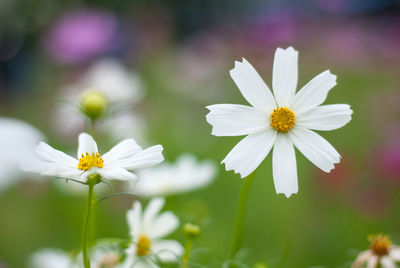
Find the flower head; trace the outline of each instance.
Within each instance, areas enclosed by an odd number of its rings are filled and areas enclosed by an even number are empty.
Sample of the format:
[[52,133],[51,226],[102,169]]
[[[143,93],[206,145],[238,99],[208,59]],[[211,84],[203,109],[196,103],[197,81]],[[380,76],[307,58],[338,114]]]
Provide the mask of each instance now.
[[[62,95],[60,98],[64,100],[57,108],[54,114],[54,122],[58,130],[63,134],[74,135],[82,131],[85,125],[85,115],[93,120],[102,119],[101,130],[106,131],[116,138],[129,137],[138,135],[143,127],[143,123],[141,119],[128,108],[137,103],[142,99],[144,92],[142,82],[139,76],[135,73],[127,70],[125,66],[116,60],[112,59],[103,59],[97,61],[75,81],[62,88]],[[63,120],[67,116],[69,120]]]
[[166,236],[176,230],[179,224],[178,218],[171,212],[164,212],[158,215],[164,204],[165,200],[161,198],[152,199],[145,210],[143,212],[140,202],[135,201],[132,209],[127,212],[127,219],[130,229],[130,233],[132,237],[133,243],[127,251],[128,256],[126,262],[127,267],[137,267],[159,267],[155,264],[155,260],[159,260],[163,262],[176,262],[183,251],[181,244],[178,241],[162,239],[162,237]]
[[273,94],[250,63],[244,59],[240,62],[235,62],[235,67],[231,70],[230,74],[243,96],[252,105],[222,104],[212,105],[207,107],[210,111],[206,117],[208,122],[213,126],[212,134],[216,136],[234,136],[247,135],[232,150],[223,161],[227,170],[233,170],[244,178],[253,172],[265,158],[273,147],[273,174],[276,193],[284,193],[287,197],[298,192],[297,171],[294,145],[307,158],[314,164],[325,172],[329,172],[340,159],[339,153],[324,139],[311,130],[333,130],[341,127],[350,122],[352,111],[347,104],[321,105],[325,100],[330,89],[336,85],[336,76],[327,71],[323,72],[314,78],[296,93],[298,52],[291,47],[286,49],[278,48],[275,53],[272,84]]
[[78,156],[77,159],[55,149],[43,142],[39,143],[35,151],[40,160],[29,163],[23,163],[22,170],[39,173],[43,175],[54,176],[70,179],[74,179],[85,183],[90,175],[97,174],[106,179],[131,180],[136,179],[136,175],[131,171],[141,168],[149,167],[157,164],[163,161],[162,151],[163,147],[160,145],[155,145],[144,150],[132,139],[128,139],[121,142],[115,146],[108,152],[102,155],[98,152],[97,145],[93,138],[88,133],[80,133],[79,138]]
[[216,170],[215,163],[209,161],[199,162],[194,156],[187,154],[180,156],[174,164],[170,163],[164,163],[154,168],[141,170],[138,174],[140,178],[134,187],[134,191],[141,196],[163,196],[186,192],[203,187],[210,183],[215,178]]
[[398,246],[392,245],[392,243],[389,236],[381,234],[373,235],[368,237],[370,244],[370,249],[366,251],[361,252],[356,259],[352,265],[352,268],[359,268],[366,267],[377,268],[375,267],[390,268],[397,267],[395,263],[400,261],[400,247]]

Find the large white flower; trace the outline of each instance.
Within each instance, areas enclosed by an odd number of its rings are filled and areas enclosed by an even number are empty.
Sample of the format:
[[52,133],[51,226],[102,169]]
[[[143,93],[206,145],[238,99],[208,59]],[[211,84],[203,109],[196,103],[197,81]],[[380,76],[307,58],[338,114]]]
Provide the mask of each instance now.
[[162,152],[164,148],[160,145],[155,145],[144,150],[132,139],[128,139],[121,142],[115,146],[108,152],[101,156],[98,151],[97,145],[93,138],[87,133],[81,133],[79,136],[78,159],[72,157],[64,153],[53,148],[44,142],[40,142],[35,151],[40,160],[22,164],[22,169],[25,171],[35,172],[40,174],[78,180],[85,183],[89,174],[97,173],[103,178],[107,179],[128,180],[128,181],[136,179],[136,175],[131,171],[141,168],[149,167],[157,164],[163,161],[163,157]]
[[140,196],[163,196],[190,191],[208,185],[215,177],[217,169],[215,163],[211,161],[207,161],[199,162],[194,155],[184,154],[177,159],[175,164],[171,163],[164,163],[153,168],[140,170],[138,174],[139,179],[132,189]]
[[161,198],[157,198],[151,200],[146,209],[142,212],[142,207],[139,201],[135,201],[132,209],[127,212],[127,219],[130,229],[130,233],[132,237],[132,244],[128,250],[127,248],[127,259],[125,263],[125,267],[146,268],[159,267],[156,263],[158,260],[164,262],[175,262],[179,259],[183,252],[183,248],[179,242],[172,240],[161,239],[173,232],[179,226],[179,219],[171,212],[164,212],[158,215],[162,208],[165,202],[165,200]]
[[[84,128],[86,118],[82,115],[79,105],[88,91],[95,91],[103,95],[111,108],[108,116],[99,127],[101,131],[109,131],[112,136],[116,138],[136,137],[142,135],[145,125],[141,118],[131,111],[131,107],[142,99],[144,94],[144,87],[139,75],[126,69],[126,67],[116,60],[112,59],[103,59],[96,62],[84,73],[80,77],[77,81],[62,88],[61,98],[64,102],[60,103],[54,114],[54,121],[57,128],[62,134],[74,135],[82,131]],[[69,120],[62,120],[67,117]],[[113,128],[108,127],[112,124]],[[119,124],[114,123],[119,122]]]
[[364,251],[359,254],[354,262],[351,267],[354,268],[364,268],[362,267],[371,268],[376,268],[380,267],[385,268],[394,268],[398,267],[396,263],[400,262],[400,247],[398,246],[392,245],[389,237],[385,235],[379,234],[380,235],[371,236],[370,239],[371,244],[369,250]]
[[229,136],[248,135],[237,144],[221,163],[225,163],[226,170],[233,170],[244,178],[254,171],[265,158],[273,147],[273,175],[276,192],[283,193],[288,197],[292,194],[298,192],[297,172],[294,145],[307,158],[314,164],[325,172],[329,172],[340,159],[339,153],[324,139],[309,129],[325,131],[332,130],[342,127],[351,120],[352,109],[347,104],[321,105],[325,100],[330,89],[336,85],[336,76],[327,71],[323,72],[315,77],[296,93],[298,65],[298,52],[290,47],[285,49],[278,48],[275,53],[272,84],[274,95],[250,63],[244,59],[240,62],[235,62],[235,67],[231,70],[230,74],[243,96],[251,105],[222,104],[212,105],[207,107],[210,111],[206,117],[208,122],[213,126],[212,134],[216,136]]
[[39,141],[44,139],[43,134],[34,127],[23,121],[11,118],[0,117],[0,171],[0,191],[7,188],[11,184],[16,181],[16,177],[20,177],[20,171],[19,167],[22,162],[31,161],[34,157],[33,150]]

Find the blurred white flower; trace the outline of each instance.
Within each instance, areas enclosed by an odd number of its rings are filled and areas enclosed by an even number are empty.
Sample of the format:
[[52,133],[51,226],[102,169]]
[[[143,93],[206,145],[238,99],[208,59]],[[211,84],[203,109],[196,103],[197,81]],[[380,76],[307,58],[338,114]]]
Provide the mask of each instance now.
[[217,170],[216,164],[211,161],[207,161],[199,162],[194,155],[186,154],[179,157],[174,164],[172,163],[164,163],[150,169],[145,169],[138,171],[138,180],[132,189],[140,196],[163,196],[185,192],[187,192],[208,185],[215,177]]
[[400,247],[392,245],[389,237],[385,235],[380,234],[369,237],[371,242],[370,249],[360,253],[354,262],[351,267],[354,268],[361,268],[365,267],[370,268],[375,268],[379,267],[386,268],[394,268],[398,267],[395,262],[400,262]]
[[41,249],[32,255],[29,260],[29,267],[34,268],[56,268],[54,267],[61,268],[79,268],[74,262],[71,254],[59,249]]
[[78,160],[60,151],[56,150],[44,142],[39,143],[35,151],[40,160],[24,163],[21,168],[25,171],[39,173],[43,175],[60,177],[69,179],[73,179],[85,183],[89,175],[94,174],[98,174],[105,179],[128,180],[136,180],[136,175],[131,171],[141,168],[149,167],[157,164],[163,161],[163,157],[162,152],[164,148],[160,145],[155,145],[144,150],[132,139],[128,139],[121,142],[115,146],[108,152],[101,156],[98,151],[97,145],[93,138],[88,133],[81,133],[79,136]]
[[[145,125],[144,121],[132,112],[132,106],[138,103],[144,96],[143,84],[140,78],[136,73],[128,71],[123,65],[116,60],[110,59],[102,59],[91,66],[87,72],[82,75],[80,79],[76,82],[63,88],[61,99],[64,100],[57,108],[55,112],[54,121],[58,131],[63,134],[74,135],[80,132],[84,129],[86,119],[79,106],[88,90],[94,90],[104,95],[110,107],[106,118],[104,118],[104,124],[99,125],[100,131],[107,131],[111,129],[115,130],[111,134],[116,138],[135,137],[142,135]],[[118,125],[118,129],[109,128],[110,123],[115,127],[115,120],[118,121],[124,120],[125,124]],[[64,120],[67,116],[68,120]]]
[[[83,268],[81,254],[74,255],[59,249],[42,249],[32,254],[29,260],[30,267],[33,268]],[[120,267],[120,257],[117,251],[113,248],[106,245],[96,245],[93,249],[91,255],[91,266],[94,268],[116,268]]]
[[146,268],[159,267],[156,263],[157,259],[163,262],[175,262],[179,259],[183,252],[183,248],[179,242],[172,240],[160,239],[163,237],[168,235],[178,228],[179,222],[178,218],[171,212],[164,212],[158,215],[162,208],[165,202],[165,200],[161,198],[157,198],[151,200],[146,209],[142,212],[142,207],[139,201],[135,201],[132,209],[127,212],[127,219],[130,229],[130,233],[132,237],[132,245],[126,250],[127,256],[124,267]]
[[13,118],[0,117],[0,171],[0,191],[6,188],[12,183],[16,182],[16,177],[19,177],[20,173],[20,164],[25,161],[29,161],[35,158],[33,150],[39,141],[45,139],[42,133],[34,127],[27,123]]
[[298,192],[297,171],[294,145],[302,154],[323,171],[328,172],[340,161],[340,155],[327,141],[310,129],[323,131],[332,130],[342,127],[350,121],[352,112],[348,104],[321,105],[325,100],[330,89],[336,85],[336,76],[327,71],[323,72],[314,78],[308,83],[296,94],[298,61],[298,52],[291,47],[284,49],[278,48],[275,53],[272,82],[274,95],[250,63],[244,59],[240,62],[235,62],[235,67],[229,73],[244,97],[252,106],[232,104],[220,104],[208,106],[210,112],[206,117],[208,122],[213,126],[212,134],[216,136],[234,136],[247,135],[231,151],[222,162],[226,165],[226,170],[233,170],[244,178],[253,172],[267,156],[273,146],[273,176],[276,192],[285,194],[287,198],[292,194]]

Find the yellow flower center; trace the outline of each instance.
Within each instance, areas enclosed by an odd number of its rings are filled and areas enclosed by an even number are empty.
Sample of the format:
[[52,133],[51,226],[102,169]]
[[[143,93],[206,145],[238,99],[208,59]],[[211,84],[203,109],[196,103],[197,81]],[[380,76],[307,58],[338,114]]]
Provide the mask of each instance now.
[[139,238],[137,246],[137,255],[140,256],[144,256],[149,254],[150,252],[151,241],[150,240],[146,235],[141,235]]
[[274,109],[272,114],[271,115],[270,119],[271,123],[271,126],[279,132],[282,132],[287,133],[295,124],[295,115],[289,108],[285,107],[281,107],[281,108]]
[[79,158],[78,169],[86,171],[94,167],[102,168],[104,165],[104,161],[100,155],[99,153],[93,153],[90,155],[87,151],[86,155],[83,155],[83,153],[80,159]]
[[369,236],[370,245],[370,249],[372,250],[374,254],[379,256],[388,255],[389,251],[389,247],[391,246],[391,241],[389,236],[381,234],[376,234],[378,235],[373,235]]

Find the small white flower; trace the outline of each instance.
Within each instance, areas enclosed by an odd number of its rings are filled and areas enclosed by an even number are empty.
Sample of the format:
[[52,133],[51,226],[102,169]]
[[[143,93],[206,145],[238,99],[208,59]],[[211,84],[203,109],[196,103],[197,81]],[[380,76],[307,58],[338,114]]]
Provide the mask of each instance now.
[[157,164],[163,161],[163,157],[162,152],[164,148],[160,145],[155,145],[144,150],[132,139],[128,139],[121,142],[115,146],[108,152],[101,156],[98,151],[97,145],[93,138],[87,133],[81,133],[79,136],[78,159],[72,157],[62,152],[55,149],[43,142],[39,143],[35,151],[40,160],[29,163],[24,163],[21,168],[25,171],[39,173],[43,175],[74,179],[82,182],[86,182],[89,175],[94,173],[99,174],[103,179],[132,180],[136,180],[136,175],[131,171],[141,168],[149,167]]
[[309,129],[326,131],[340,128],[350,121],[352,112],[348,104],[321,105],[325,100],[330,89],[336,85],[336,76],[327,71],[323,72],[314,78],[296,93],[298,52],[290,47],[285,49],[278,48],[275,53],[272,84],[274,95],[250,63],[244,59],[240,62],[235,62],[235,68],[231,70],[230,74],[243,96],[252,105],[220,104],[208,106],[210,112],[206,117],[208,122],[213,126],[212,134],[216,136],[233,136],[248,135],[237,144],[222,162],[228,170],[233,170],[244,178],[254,171],[266,157],[273,147],[273,175],[276,192],[283,193],[288,197],[292,194],[298,192],[297,171],[294,145],[307,158],[314,164],[325,172],[329,172],[340,159],[339,153],[324,139]]
[[130,233],[132,237],[132,244],[127,251],[127,259],[125,263],[125,267],[146,268],[156,268],[159,266],[154,262],[157,260],[164,262],[175,262],[179,259],[183,252],[183,248],[179,242],[172,240],[160,239],[163,237],[168,235],[178,228],[179,222],[178,218],[171,212],[164,212],[158,215],[162,208],[165,202],[165,200],[161,198],[157,198],[151,200],[146,209],[142,213],[142,208],[139,201],[135,201],[132,209],[127,212],[127,219],[130,229]]
[[370,239],[371,244],[369,250],[364,251],[360,253],[354,262],[351,267],[354,268],[364,268],[362,267],[371,268],[376,268],[380,267],[385,268],[394,268],[399,267],[395,264],[400,261],[400,247],[398,246],[392,245],[389,237],[384,235],[378,234],[380,235],[371,236]]
[[29,260],[29,267],[34,268],[56,268],[54,267],[61,268],[79,268],[74,262],[71,254],[59,249],[41,249],[32,255]]
[[27,123],[13,118],[0,117],[0,171],[0,191],[6,188],[16,181],[16,177],[20,177],[20,171],[19,167],[22,162],[29,161],[35,158],[33,150],[39,141],[45,139],[42,133],[34,127]]
[[[75,135],[77,133],[81,132],[85,124],[85,119],[78,107],[88,90],[93,90],[103,95],[110,106],[116,108],[112,112],[99,126],[100,131],[111,131],[111,136],[117,138],[123,138],[141,135],[145,127],[143,120],[131,111],[130,107],[140,101],[144,96],[143,84],[138,74],[127,70],[123,65],[116,60],[112,59],[103,59],[96,62],[74,83],[62,88],[62,94],[61,99],[66,101],[58,106],[54,114],[54,121],[57,128],[63,134]],[[117,128],[109,128],[110,125],[115,126],[115,121],[121,122]],[[68,120],[62,120],[68,116]]]
[[138,171],[138,175],[139,179],[133,189],[139,196],[164,196],[179,193],[187,192],[208,185],[215,177],[217,169],[215,163],[211,161],[207,161],[199,162],[193,155],[185,154],[178,158],[175,164],[169,163],[164,163],[153,168]]

